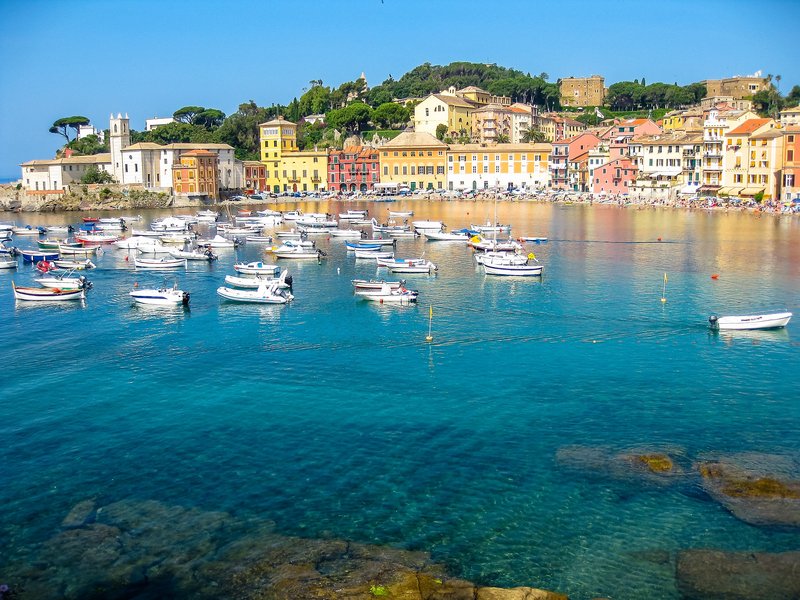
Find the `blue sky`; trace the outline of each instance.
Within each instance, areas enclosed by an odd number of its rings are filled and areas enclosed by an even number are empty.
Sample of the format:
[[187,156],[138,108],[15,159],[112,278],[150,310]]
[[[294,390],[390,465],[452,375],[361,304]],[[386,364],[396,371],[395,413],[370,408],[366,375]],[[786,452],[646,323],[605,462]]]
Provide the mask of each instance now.
[[458,60],[495,63],[535,74],[547,72],[553,82],[559,77],[603,74],[607,84],[637,78],[683,84],[699,80],[761,71],[782,76],[781,92],[800,82],[797,40],[800,6],[797,0],[730,1],[670,0],[654,3],[639,0],[547,2],[508,0],[497,3],[473,0],[308,0],[274,1],[92,0],[0,0],[0,177],[19,177],[19,162],[52,157],[62,138],[47,132],[53,121],[63,116],[86,115],[99,128],[107,128],[109,112],[128,112],[133,129],[143,129],[146,117],[171,115],[176,109],[189,104],[218,108],[227,114],[251,99],[262,105],[288,102],[315,78],[330,86],[355,79],[363,70],[372,86],[391,75],[396,78],[421,63],[445,64]]

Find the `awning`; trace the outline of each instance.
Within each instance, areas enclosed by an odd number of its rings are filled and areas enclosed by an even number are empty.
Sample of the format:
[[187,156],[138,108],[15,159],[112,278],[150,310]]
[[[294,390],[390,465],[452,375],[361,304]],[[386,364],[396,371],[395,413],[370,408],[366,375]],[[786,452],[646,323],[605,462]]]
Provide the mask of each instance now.
[[764,188],[745,188],[740,191],[738,195],[749,197],[752,197],[756,195],[765,191]]
[[656,177],[660,176],[665,177],[673,177],[678,175],[682,172],[680,167],[675,167],[671,169],[663,169],[653,172],[646,174],[652,177]]
[[738,187],[723,187],[718,190],[719,195],[720,194],[735,196],[739,195],[744,188]]

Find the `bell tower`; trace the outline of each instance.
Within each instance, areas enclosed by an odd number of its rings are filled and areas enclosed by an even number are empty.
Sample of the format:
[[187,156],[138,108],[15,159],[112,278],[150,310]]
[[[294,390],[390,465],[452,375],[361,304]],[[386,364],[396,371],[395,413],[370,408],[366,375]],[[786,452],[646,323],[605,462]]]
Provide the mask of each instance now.
[[110,119],[109,133],[110,137],[109,144],[111,156],[111,161],[112,173],[117,183],[124,184],[123,154],[122,150],[130,145],[130,138],[129,119],[127,113],[124,118],[119,112],[115,118],[112,112]]

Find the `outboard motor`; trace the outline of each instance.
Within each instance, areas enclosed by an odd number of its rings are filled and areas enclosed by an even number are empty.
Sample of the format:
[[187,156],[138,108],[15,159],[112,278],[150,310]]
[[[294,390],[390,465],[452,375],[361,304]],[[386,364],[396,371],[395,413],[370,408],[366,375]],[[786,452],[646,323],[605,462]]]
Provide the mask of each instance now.
[[288,289],[292,289],[293,285],[293,278],[291,275],[287,275],[284,280],[285,284],[290,288]]
[[184,306],[188,306],[189,304],[190,299],[190,295],[188,292],[184,292],[182,298],[182,305]]
[[708,320],[711,327],[711,328],[716,329],[718,325],[718,317],[715,315],[711,315]]

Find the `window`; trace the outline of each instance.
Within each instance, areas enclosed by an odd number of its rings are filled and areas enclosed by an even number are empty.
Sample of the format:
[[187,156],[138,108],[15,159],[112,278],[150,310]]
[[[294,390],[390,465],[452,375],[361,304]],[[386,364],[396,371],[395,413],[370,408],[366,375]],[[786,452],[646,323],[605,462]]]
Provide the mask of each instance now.
[[394,166],[394,174],[396,177],[399,173],[399,169],[398,166]]
[[437,174],[443,175],[444,173],[444,166],[437,166]]

